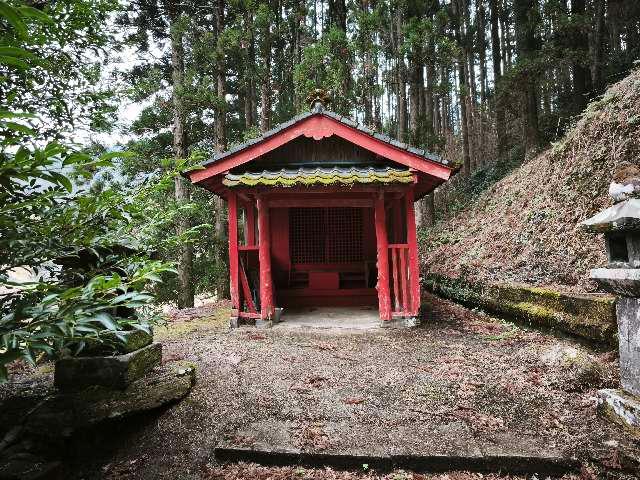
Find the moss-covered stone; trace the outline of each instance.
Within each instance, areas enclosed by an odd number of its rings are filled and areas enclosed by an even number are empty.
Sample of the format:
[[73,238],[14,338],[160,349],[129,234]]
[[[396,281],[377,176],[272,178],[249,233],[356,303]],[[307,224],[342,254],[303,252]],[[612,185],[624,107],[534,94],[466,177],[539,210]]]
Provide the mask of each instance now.
[[153,335],[141,330],[133,330],[124,332],[118,332],[118,334],[124,341],[116,337],[115,332],[106,332],[101,335],[105,343],[96,343],[88,345],[82,352],[82,356],[92,356],[108,354],[110,350],[116,349],[118,353],[125,354],[138,350],[151,344],[153,340]]
[[462,278],[455,278],[429,273],[425,283],[428,289],[442,296],[471,307],[480,307],[496,313],[511,316],[531,324],[548,327],[600,342],[611,344],[617,344],[617,328],[614,297],[603,295],[574,295],[556,291],[551,289],[512,284],[488,285],[468,281]]
[[174,362],[162,366],[133,382],[123,391],[95,385],[78,391],[60,393],[49,396],[27,418],[25,426],[27,431],[50,437],[67,436],[77,429],[87,427],[109,419],[122,418],[153,409],[181,399],[187,395],[195,383],[195,366],[188,362]]
[[147,346],[124,355],[120,355],[101,357],[84,357],[66,358],[58,360],[55,365],[54,380],[55,385],[62,390],[78,390],[90,386],[97,385],[115,389],[123,389],[159,364],[162,357],[162,346],[159,342]]

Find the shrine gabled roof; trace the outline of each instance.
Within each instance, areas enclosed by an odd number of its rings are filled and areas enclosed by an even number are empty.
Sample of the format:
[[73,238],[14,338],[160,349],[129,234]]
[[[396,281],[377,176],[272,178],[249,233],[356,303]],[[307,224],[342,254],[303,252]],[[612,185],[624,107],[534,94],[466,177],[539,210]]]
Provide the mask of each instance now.
[[348,118],[326,110],[317,102],[312,110],[301,114],[265,133],[261,136],[235,146],[229,150],[215,155],[211,160],[204,162],[201,168],[183,173],[194,183],[199,183],[221,174],[225,175],[238,166],[253,160],[301,136],[312,138],[318,140],[335,135],[374,153],[379,156],[437,179],[439,183],[447,180],[459,168],[446,160],[425,150],[416,148],[374,131]]
[[312,110],[298,115],[286,122],[282,123],[260,136],[239,144],[226,151],[214,155],[212,159],[203,163],[205,167],[213,163],[223,159],[243,150],[253,145],[260,143],[266,139],[273,136],[299,122],[316,114],[320,114],[334,119],[359,131],[375,138],[395,147],[422,157],[430,161],[436,162],[448,166],[450,162],[435,154],[428,152],[423,149],[416,148],[386,135],[378,133],[363,125],[359,124],[352,119],[324,109],[323,107],[318,105]]
[[223,184],[228,187],[278,186],[283,187],[299,186],[332,185],[377,184],[405,184],[414,182],[413,175],[409,169],[398,169],[390,167],[351,167],[347,168],[331,167],[329,168],[312,168],[284,169],[275,171],[249,172],[238,174],[229,173],[224,176]]

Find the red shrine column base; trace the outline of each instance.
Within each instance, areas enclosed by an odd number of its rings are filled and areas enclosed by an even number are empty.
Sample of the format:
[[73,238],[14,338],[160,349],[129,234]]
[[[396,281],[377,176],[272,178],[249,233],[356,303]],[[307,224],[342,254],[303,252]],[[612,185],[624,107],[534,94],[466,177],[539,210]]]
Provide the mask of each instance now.
[[261,304],[260,318],[256,322],[256,327],[271,327],[272,321],[274,311],[273,300],[273,290],[271,270],[270,240],[269,223],[269,211],[268,204],[262,197],[258,197],[257,203],[258,215],[259,268],[260,296],[260,306]]
[[237,196],[235,192],[229,192],[228,199],[228,233],[229,255],[230,289],[230,293],[232,305],[232,312],[230,322],[231,327],[237,327],[239,313],[241,308],[239,294],[239,262],[238,251],[237,204]]
[[379,192],[375,199],[375,227],[377,246],[377,268],[378,272],[377,287],[379,303],[379,313],[381,321],[381,326],[387,326],[391,323],[392,315],[389,282],[388,239],[386,225],[386,216],[384,198],[384,192]]
[[411,303],[410,304],[410,312],[411,316],[418,320],[420,311],[421,297],[419,275],[420,275],[419,266],[419,258],[415,217],[414,204],[414,190],[409,190],[406,194],[406,208],[407,241],[409,249],[409,286]]

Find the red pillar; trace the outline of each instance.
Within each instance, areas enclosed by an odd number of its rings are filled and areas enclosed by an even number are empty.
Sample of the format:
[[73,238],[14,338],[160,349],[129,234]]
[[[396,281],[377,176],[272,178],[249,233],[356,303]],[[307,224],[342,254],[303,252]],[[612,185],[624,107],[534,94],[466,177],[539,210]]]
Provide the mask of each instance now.
[[238,227],[237,216],[238,212],[237,205],[237,196],[235,192],[231,191],[228,195],[228,232],[229,254],[230,288],[230,292],[232,304],[232,308],[238,312],[240,311],[239,288],[239,269],[238,246]]
[[378,279],[377,286],[379,302],[379,314],[382,321],[390,321],[392,317],[391,312],[391,303],[389,285],[388,241],[386,225],[386,215],[384,201],[384,192],[379,192],[375,200],[375,226],[377,245],[377,257]]
[[269,218],[269,211],[267,202],[259,196],[257,201],[258,217],[259,253],[260,283],[260,293],[261,315],[262,320],[269,320],[273,314],[273,302],[270,247]]
[[402,201],[401,197],[393,200],[393,223],[394,237],[392,243],[404,243],[403,226],[402,210],[401,205]]
[[420,308],[420,294],[419,271],[419,259],[417,241],[414,204],[414,192],[411,188],[405,195],[406,203],[406,209],[407,241],[409,249],[409,284],[411,304],[410,309],[412,316],[417,316]]
[[247,244],[249,246],[256,246],[255,231],[255,204],[251,201],[247,202],[245,207],[246,217],[246,226],[245,224],[246,231],[245,236],[246,234]]

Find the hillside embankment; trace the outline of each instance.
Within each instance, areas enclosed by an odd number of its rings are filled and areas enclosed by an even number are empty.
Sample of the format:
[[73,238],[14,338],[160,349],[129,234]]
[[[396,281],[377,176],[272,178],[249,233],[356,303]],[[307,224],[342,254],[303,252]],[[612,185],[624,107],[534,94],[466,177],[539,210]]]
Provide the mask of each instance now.
[[[613,86],[599,99],[589,105],[582,117],[563,139],[492,185],[452,217],[440,223],[423,238],[422,268],[432,286],[439,284],[437,278],[453,279],[474,285],[522,285],[570,295],[595,294],[596,286],[589,278],[589,269],[606,263],[603,237],[582,232],[578,224],[613,203],[607,191],[616,165],[623,161],[640,163],[640,69],[636,69],[626,78]],[[531,312],[523,312],[523,316],[531,316]]]

